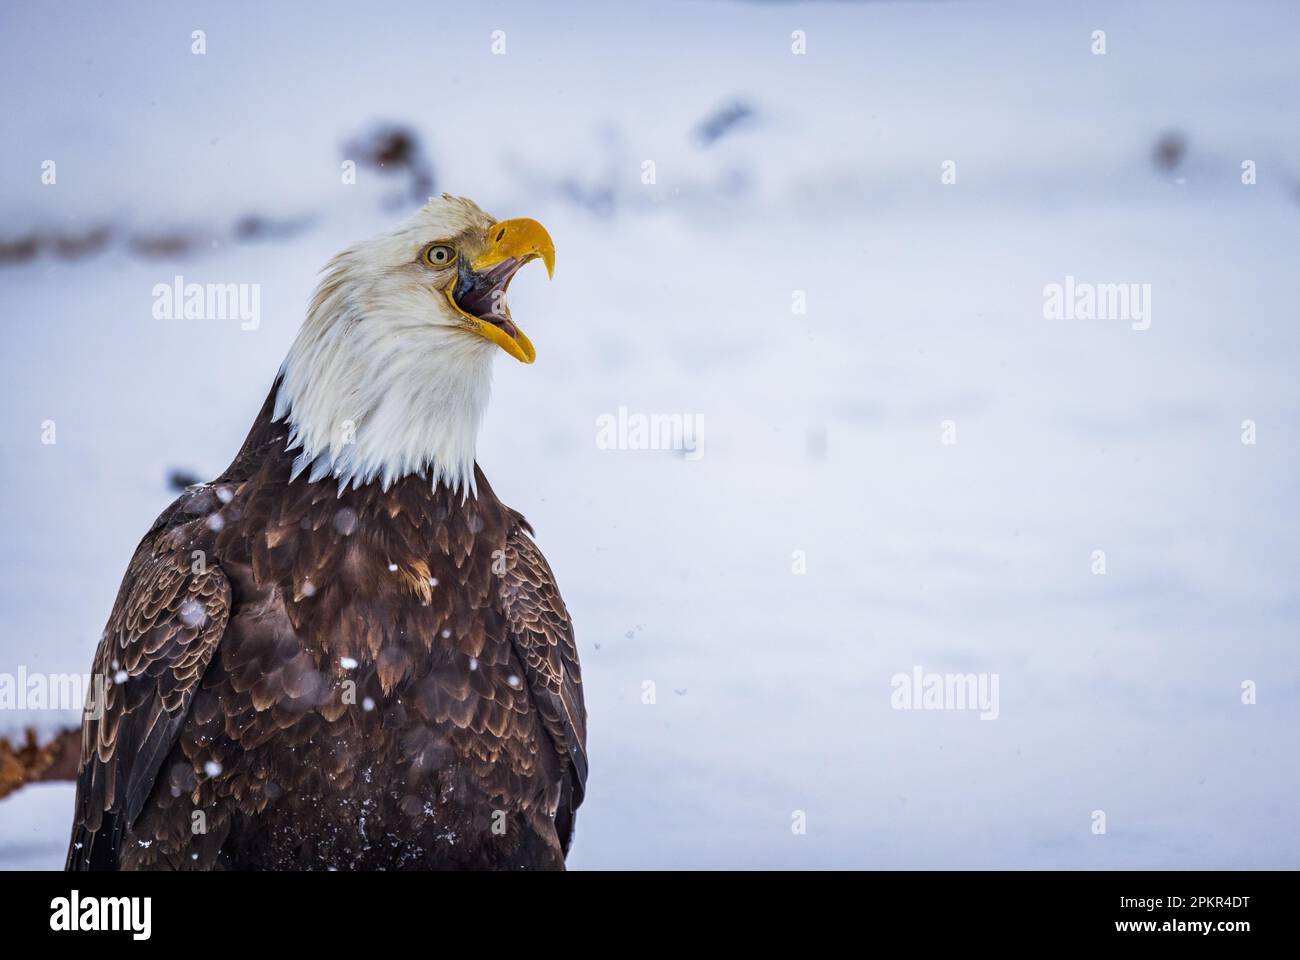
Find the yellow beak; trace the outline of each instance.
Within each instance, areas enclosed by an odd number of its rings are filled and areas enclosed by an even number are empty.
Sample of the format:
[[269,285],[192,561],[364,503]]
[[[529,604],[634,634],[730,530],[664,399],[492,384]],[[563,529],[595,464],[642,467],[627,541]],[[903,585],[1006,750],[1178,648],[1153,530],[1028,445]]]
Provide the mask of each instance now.
[[548,270],[548,278],[553,278],[555,255],[554,244],[547,230],[536,220],[529,218],[519,218],[499,222],[487,230],[489,249],[472,262],[473,270],[481,272],[499,264],[508,258],[513,257],[526,262],[540,257]]
[[[512,321],[505,306],[504,293],[515,272],[526,263],[541,258],[548,271],[548,277],[553,276],[555,254],[553,241],[544,226],[529,217],[497,222],[486,231],[486,250],[463,266],[447,290],[447,296],[454,308],[474,324],[475,331],[523,363],[532,363],[537,353],[529,339]],[[455,294],[459,286],[462,300],[473,290],[475,304],[488,304],[486,312],[465,310]]]

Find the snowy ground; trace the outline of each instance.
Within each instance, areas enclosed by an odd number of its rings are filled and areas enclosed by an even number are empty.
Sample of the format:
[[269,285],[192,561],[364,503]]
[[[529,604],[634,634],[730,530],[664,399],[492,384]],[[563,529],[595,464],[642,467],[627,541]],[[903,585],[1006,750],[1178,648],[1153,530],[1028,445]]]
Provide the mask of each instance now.
[[[171,467],[215,475],[237,448],[296,329],[320,264],[349,241],[393,222],[381,202],[398,184],[363,169],[357,186],[340,184],[341,144],[376,119],[408,122],[425,137],[440,189],[471,196],[496,215],[538,217],[558,242],[556,281],[527,270],[511,290],[512,310],[539,349],[533,368],[502,361],[478,457],[498,494],[533,520],[578,626],[590,716],[591,777],[573,867],[1300,867],[1300,658],[1296,654],[1300,390],[1294,281],[1300,256],[1300,9],[1290,4],[1029,3],[699,4],[398,6],[362,15],[354,4],[286,8],[168,5],[142,17],[91,4],[0,10],[0,240],[34,229],[184,230],[205,238],[187,257],[141,258],[116,240],[94,257],[0,265],[1,356],[0,671],[84,672],[135,542],[166,502]],[[62,866],[72,788],[41,784],[0,803],[0,867]],[[891,676],[924,670],[999,675],[1000,716],[891,710]],[[261,323],[153,320],[151,289],[174,278],[261,284]],[[1151,323],[1043,319],[1043,287],[1066,279],[1152,285]],[[597,448],[596,419],[618,410],[702,416],[704,456]],[[230,224],[247,212],[314,222],[285,242],[235,243]],[[755,114],[709,148],[691,139],[701,118],[737,98]],[[59,726],[67,715],[0,710],[0,729]],[[1159,170],[1151,152],[1167,130],[1186,138],[1181,164]],[[53,158],[58,184],[41,186],[41,162]],[[491,55],[492,30],[506,31],[507,55]],[[1257,162],[1258,184],[1241,184],[1242,161]],[[793,30],[806,31],[807,55],[790,53]],[[206,30],[207,54],[189,52],[195,28]],[[1241,704],[1243,681],[1257,684],[1258,704]],[[1242,421],[1256,422],[1258,443],[1242,444]],[[1094,550],[1106,551],[1107,575],[1092,574]],[[40,443],[45,420],[57,423],[57,444]]]

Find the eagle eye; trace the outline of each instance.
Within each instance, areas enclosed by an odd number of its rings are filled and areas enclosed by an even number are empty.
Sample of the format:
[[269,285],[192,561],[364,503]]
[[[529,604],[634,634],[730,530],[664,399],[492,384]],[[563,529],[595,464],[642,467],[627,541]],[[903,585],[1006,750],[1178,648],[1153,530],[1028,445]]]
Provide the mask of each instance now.
[[456,258],[456,251],[448,245],[437,244],[431,246],[425,251],[424,258],[425,262],[434,267],[444,267],[453,263]]

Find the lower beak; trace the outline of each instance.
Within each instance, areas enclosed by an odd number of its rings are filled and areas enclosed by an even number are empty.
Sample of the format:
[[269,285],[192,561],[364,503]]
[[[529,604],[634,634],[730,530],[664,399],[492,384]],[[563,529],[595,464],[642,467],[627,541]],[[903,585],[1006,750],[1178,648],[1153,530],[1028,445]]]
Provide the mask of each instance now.
[[554,266],[554,245],[546,229],[537,221],[528,217],[497,222],[486,231],[484,252],[472,259],[462,259],[456,276],[447,291],[447,296],[454,308],[473,324],[475,332],[493,342],[521,362],[532,363],[537,353],[530,341],[512,321],[505,299],[505,292],[515,273],[525,264],[536,259],[541,259],[552,277]]

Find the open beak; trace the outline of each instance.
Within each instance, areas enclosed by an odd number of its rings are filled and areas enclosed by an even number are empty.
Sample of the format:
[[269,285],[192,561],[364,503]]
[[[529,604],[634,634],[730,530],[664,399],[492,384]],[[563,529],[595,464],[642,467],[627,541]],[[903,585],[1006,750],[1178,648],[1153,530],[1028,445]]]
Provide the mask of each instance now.
[[523,363],[532,363],[537,353],[530,341],[512,321],[505,299],[505,293],[512,278],[523,265],[535,259],[541,259],[552,277],[554,266],[554,245],[546,229],[537,221],[528,217],[497,222],[485,232],[486,250],[476,258],[461,258],[456,276],[448,287],[446,295],[454,308],[473,324],[475,331]]

